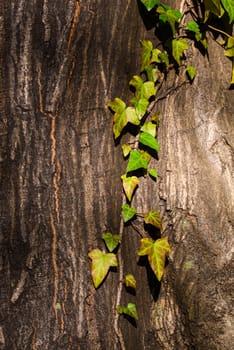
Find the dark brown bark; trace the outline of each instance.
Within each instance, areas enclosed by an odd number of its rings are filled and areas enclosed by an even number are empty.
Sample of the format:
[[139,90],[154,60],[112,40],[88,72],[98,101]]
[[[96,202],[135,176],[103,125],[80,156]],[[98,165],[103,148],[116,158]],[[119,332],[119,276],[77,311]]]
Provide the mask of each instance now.
[[[118,279],[116,273],[111,272],[102,287],[95,291],[90,278],[90,262],[87,255],[92,248],[102,247],[101,234],[108,230],[118,234],[120,224],[121,186],[119,177],[124,170],[120,150],[115,149],[112,134],[112,118],[106,104],[116,96],[125,98],[129,94],[128,81],[139,67],[140,51],[139,40],[149,35],[143,24],[135,1],[120,1],[112,6],[108,0],[84,1],[14,0],[0,3],[0,78],[1,113],[0,128],[1,222],[0,299],[1,303],[0,322],[0,349],[91,349],[119,349],[121,344],[115,332],[116,324],[115,302]],[[143,184],[136,195],[135,203],[142,211],[159,206],[164,218],[165,234],[169,236],[173,249],[159,296],[160,286],[141,261],[136,267],[138,238],[129,227],[124,232],[126,239],[123,245],[124,271],[135,273],[138,285],[136,296],[122,293],[121,303],[132,301],[137,304],[140,318],[136,325],[121,317],[118,322],[126,349],[221,349],[230,349],[233,342],[231,327],[231,250],[233,227],[233,188],[232,184],[233,166],[233,91],[228,90],[230,64],[217,44],[213,44],[209,57],[195,56],[198,76],[193,86],[180,89],[163,100],[158,107],[162,112],[159,136],[161,148],[158,165],[160,176],[157,186],[152,182]]]

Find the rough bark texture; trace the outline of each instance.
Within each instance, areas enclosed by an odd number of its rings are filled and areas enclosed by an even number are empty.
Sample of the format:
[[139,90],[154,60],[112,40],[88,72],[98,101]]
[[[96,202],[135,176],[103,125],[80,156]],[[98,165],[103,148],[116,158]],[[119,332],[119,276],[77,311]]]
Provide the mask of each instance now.
[[[83,1],[13,0],[0,3],[0,141],[1,145],[0,162],[0,209],[1,215],[0,250],[0,349],[59,349],[81,350],[120,349],[120,342],[114,330],[116,324],[115,303],[117,284],[116,273],[111,273],[103,286],[95,293],[90,277],[88,251],[98,246],[102,248],[101,234],[106,231],[118,232],[120,223],[121,185],[119,178],[123,169],[120,151],[114,150],[111,127],[113,118],[105,106],[113,97],[125,97],[128,93],[128,81],[137,70],[140,52],[138,42],[147,35],[134,0],[116,2],[113,7],[108,0]],[[233,223],[233,115],[233,91],[228,91],[230,65],[217,45],[213,44],[209,58],[200,56],[197,61],[198,76],[193,86],[185,87],[170,95],[158,107],[162,112],[159,136],[162,151],[159,156],[160,178],[157,185],[142,184],[134,203],[144,210],[159,206],[164,217],[165,234],[169,236],[173,249],[165,277],[161,287],[143,262],[136,266],[138,241],[131,229],[127,227],[122,256],[128,261],[123,271],[135,273],[139,287],[135,296],[126,294],[123,289],[121,304],[132,301],[137,303],[140,320],[135,324],[122,317],[119,323],[126,349],[196,349],[223,350],[230,349],[233,342],[231,326],[231,270]]]

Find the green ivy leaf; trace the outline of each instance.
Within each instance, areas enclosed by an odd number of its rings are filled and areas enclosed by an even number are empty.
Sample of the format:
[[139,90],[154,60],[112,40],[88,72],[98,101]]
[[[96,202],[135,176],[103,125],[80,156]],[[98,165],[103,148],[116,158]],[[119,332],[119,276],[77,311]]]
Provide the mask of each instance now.
[[228,57],[234,57],[234,39],[230,38],[228,38],[227,44],[225,52],[225,55]]
[[150,265],[158,280],[161,281],[161,279],[163,275],[165,267],[165,264],[166,254],[171,252],[171,250],[167,238],[162,238],[155,241],[154,241],[150,238],[145,238],[141,239],[141,245],[137,255],[141,256],[148,255],[148,260]]
[[141,128],[140,130],[144,132],[148,133],[154,137],[156,136],[156,124],[151,122],[146,122]]
[[140,121],[136,113],[136,112],[135,108],[131,107],[126,108],[126,104],[120,99],[119,98],[115,98],[115,99],[107,105],[115,112],[113,120],[113,131],[115,139],[119,137],[123,129],[127,124],[129,122],[135,125],[139,125]]
[[127,274],[125,277],[124,282],[126,286],[126,287],[130,287],[131,288],[136,289],[136,282],[135,277],[131,274]]
[[126,307],[117,306],[117,312],[120,314],[124,314],[129,316],[135,319],[136,320],[138,320],[138,315],[135,304],[133,303],[128,303]]
[[144,221],[146,224],[150,224],[161,230],[162,228],[162,224],[161,220],[160,215],[157,211],[153,210],[150,211],[144,215]]
[[196,73],[196,68],[193,66],[188,66],[186,69],[186,73],[187,73],[189,78],[191,81],[194,80]]
[[148,11],[150,11],[158,4],[160,0],[140,0],[141,2],[145,7]]
[[126,157],[128,156],[132,149],[130,145],[126,144],[124,144],[120,147],[122,147],[123,156]]
[[98,249],[93,249],[88,255],[90,259],[92,259],[91,269],[91,273],[93,281],[95,288],[98,288],[106,276],[108,272],[110,267],[114,267],[118,266],[116,255],[112,253],[105,253]]
[[148,100],[150,97],[155,95],[156,93],[156,88],[153,82],[151,81],[143,82],[142,78],[139,76],[135,75],[130,81],[129,84],[134,87],[136,91],[135,94],[137,99],[144,99]]
[[169,66],[169,57],[167,53],[166,52],[162,52],[159,56],[160,59],[162,63],[163,63],[167,66]]
[[228,23],[232,23],[234,20],[234,0],[221,0],[222,4],[224,8],[228,14],[230,19],[230,22]]
[[151,58],[153,47],[153,45],[151,41],[147,40],[142,40],[140,41],[142,48],[142,59],[141,68],[141,72],[150,64]]
[[124,223],[125,223],[130,220],[136,215],[137,211],[136,209],[129,206],[128,204],[124,204],[123,206],[122,204],[122,215]]
[[195,35],[196,40],[198,41],[202,39],[202,35],[200,31],[199,25],[195,21],[191,21],[189,22],[188,22],[185,29],[188,31],[193,32]]
[[107,233],[102,234],[102,239],[104,240],[107,247],[109,251],[110,252],[111,252],[117,247],[120,242],[120,236],[118,235],[114,235],[111,233],[107,232]]
[[133,171],[143,168],[143,169],[147,169],[148,163],[146,159],[142,153],[136,150],[134,150],[130,152],[130,155],[127,167],[127,173]]
[[183,56],[185,50],[186,50],[190,47],[185,39],[173,39],[172,42],[172,54],[177,63],[180,65],[181,61],[181,57]]
[[151,148],[152,149],[156,151],[159,151],[160,147],[156,139],[152,135],[147,132],[142,132],[139,137],[139,142],[144,145]]
[[124,191],[129,201],[130,202],[132,198],[134,191],[138,185],[139,183],[139,179],[135,176],[133,176],[127,177],[127,175],[125,174],[121,176],[122,182],[123,180],[123,185]]
[[149,65],[145,67],[145,71],[147,75],[147,78],[148,80],[154,82],[155,84],[157,80],[158,80],[160,76],[160,71],[156,68],[155,68],[151,65]]
[[148,171],[150,176],[154,179],[156,179],[158,176],[158,174],[156,170],[154,169],[149,169],[149,171]]
[[137,99],[139,98],[134,97],[131,101],[133,104],[135,108],[136,112],[137,115],[140,120],[145,114],[147,110],[148,104],[149,106],[149,101],[147,99],[143,98]]
[[151,64],[152,63],[161,63],[161,61],[160,56],[162,52],[158,49],[156,48],[152,50]]
[[164,23],[168,22],[172,30],[173,35],[175,35],[176,31],[176,26],[179,22],[182,17],[182,13],[180,11],[171,9],[170,6],[166,5],[160,5],[157,9],[156,11],[159,13],[159,19]]

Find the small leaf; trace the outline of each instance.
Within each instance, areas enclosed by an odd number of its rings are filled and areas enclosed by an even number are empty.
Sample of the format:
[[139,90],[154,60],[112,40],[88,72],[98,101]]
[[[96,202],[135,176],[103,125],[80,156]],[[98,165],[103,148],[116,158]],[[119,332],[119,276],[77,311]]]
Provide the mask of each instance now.
[[148,100],[150,97],[155,95],[156,93],[156,88],[154,84],[155,83],[151,81],[143,82],[143,81],[140,76],[135,75],[130,81],[129,84],[134,87],[136,91],[135,93],[137,100],[144,99]]
[[130,145],[124,144],[120,147],[122,147],[123,156],[126,157],[128,156],[132,149]]
[[228,14],[230,19],[230,22],[228,23],[232,23],[234,20],[234,0],[221,0],[222,4],[224,8]]
[[128,303],[126,307],[117,306],[117,312],[120,314],[124,314],[129,316],[135,319],[136,320],[138,320],[138,316],[135,304],[133,303]]
[[119,114],[123,112],[125,110],[126,106],[126,105],[120,98],[116,98],[107,105],[115,112]]
[[171,251],[167,238],[162,238],[155,241],[154,241],[150,238],[144,238],[142,239],[141,240],[141,245],[137,255],[141,256],[148,255],[148,257],[149,263],[158,280],[160,281],[162,277],[165,268],[165,264],[166,254],[170,252]]
[[156,68],[155,68],[151,65],[149,65],[145,67],[145,71],[147,75],[147,78],[148,80],[154,82],[152,83],[156,83],[160,76],[160,71]]
[[106,233],[102,234],[102,239],[104,240],[107,247],[109,251],[110,252],[111,252],[117,247],[120,242],[120,236],[118,235],[112,235],[114,234],[107,232],[109,233]]
[[189,78],[191,81],[194,80],[196,73],[196,68],[193,66],[188,66],[186,69],[186,73],[187,73]]
[[149,211],[149,212],[145,214],[144,219],[144,220],[146,224],[150,224],[161,230],[162,228],[162,224],[161,220],[160,215],[157,211],[153,210]]
[[98,249],[93,249],[88,255],[91,260],[92,258],[91,273],[92,277],[95,288],[98,288],[106,276],[108,272],[110,267],[114,267],[118,266],[116,255],[112,253],[105,253]]
[[151,148],[152,149],[156,151],[159,151],[160,147],[157,141],[152,135],[147,132],[142,132],[139,137],[139,142],[144,145]]
[[124,223],[125,223],[130,220],[136,215],[137,211],[136,209],[129,206],[128,204],[124,204],[123,206],[122,204],[122,215]]
[[142,59],[141,72],[150,64],[151,58],[153,47],[153,45],[151,41],[147,40],[143,40],[139,43],[141,43],[142,49]]
[[138,185],[139,183],[139,179],[135,176],[133,176],[127,177],[125,173],[124,175],[121,176],[121,178],[123,182],[123,187],[128,200],[131,201],[134,191]]
[[196,40],[198,41],[202,39],[202,35],[200,31],[199,25],[195,21],[191,21],[189,22],[188,22],[185,29],[188,31],[193,32],[195,35]]
[[160,14],[159,17],[160,20],[164,23],[168,22],[172,30],[173,35],[175,34],[176,30],[176,26],[179,22],[182,17],[182,13],[180,11],[171,9],[170,6],[166,5],[160,5],[157,9],[156,11]]
[[190,47],[185,39],[173,39],[172,42],[172,54],[177,63],[180,65],[181,61],[181,57],[183,56],[185,50],[186,50]]
[[167,67],[169,64],[169,57],[167,53],[166,52],[162,52],[159,56],[160,59],[162,63],[164,63]]
[[227,44],[225,52],[225,55],[228,57],[234,57],[234,39],[230,38],[228,38]]
[[149,171],[148,171],[150,176],[155,179],[158,177],[158,174],[156,170],[154,169],[149,169]]
[[134,150],[130,152],[130,155],[127,167],[127,173],[133,171],[143,168],[143,169],[147,169],[148,163],[146,159],[145,158],[142,153],[136,150]]
[[151,122],[148,122],[144,123],[140,130],[149,134],[154,137],[156,136],[156,124]]
[[160,63],[161,61],[160,56],[162,52],[158,49],[156,48],[152,50],[151,64],[152,63]]
[[152,10],[159,2],[161,0],[140,0],[141,2],[145,7],[148,11]]
[[126,287],[130,287],[131,288],[136,289],[136,282],[135,277],[131,274],[127,274],[125,277],[124,282],[126,286]]

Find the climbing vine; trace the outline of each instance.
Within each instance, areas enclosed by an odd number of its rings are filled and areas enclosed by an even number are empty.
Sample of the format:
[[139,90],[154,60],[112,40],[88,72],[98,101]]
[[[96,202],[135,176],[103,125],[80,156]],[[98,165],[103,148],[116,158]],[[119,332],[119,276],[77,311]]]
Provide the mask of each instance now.
[[[224,47],[225,55],[232,60],[231,85],[234,85],[234,41],[233,32],[234,10],[234,0],[206,0],[202,1],[188,0],[182,2],[182,10],[174,9],[158,0],[141,0],[142,6],[149,12],[154,15],[156,31],[158,33],[164,33],[163,38],[155,47],[151,40],[141,40],[142,53],[141,66],[139,75],[134,75],[129,83],[134,95],[128,104],[117,97],[107,105],[114,114],[113,119],[113,131],[114,139],[121,142],[121,136],[128,131],[132,134],[131,142],[121,144],[123,156],[127,163],[125,172],[121,177],[123,187],[124,199],[122,205],[122,221],[119,235],[108,232],[103,234],[102,238],[105,243],[107,251],[95,249],[88,254],[91,260],[91,274],[95,288],[99,287],[107,275],[110,268],[119,266],[120,274],[116,308],[118,314],[125,314],[137,320],[138,316],[135,304],[129,303],[125,306],[119,305],[123,284],[132,289],[136,289],[136,278],[131,274],[123,275],[123,267],[118,256],[121,246],[121,242],[124,238],[122,234],[124,225],[130,223],[133,227],[136,219],[142,221],[142,230],[137,230],[141,237],[139,244],[138,256],[147,256],[149,264],[157,279],[161,281],[164,272],[166,256],[171,250],[168,240],[164,235],[162,221],[159,212],[154,207],[145,213],[138,213],[138,209],[132,206],[133,198],[142,178],[149,177],[152,181],[157,181],[157,171],[150,166],[152,157],[156,159],[160,148],[157,139],[157,132],[159,124],[159,114],[155,110],[158,100],[157,96],[167,77],[169,71],[174,70],[177,75],[184,76],[183,83],[192,83],[196,75],[196,67],[187,63],[188,59],[186,55],[193,47],[204,53],[208,53],[208,42],[211,37]],[[154,227],[161,237],[154,240],[146,229],[147,228]]]

